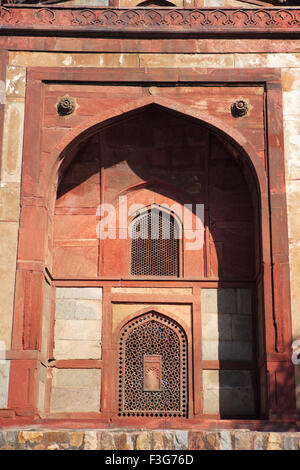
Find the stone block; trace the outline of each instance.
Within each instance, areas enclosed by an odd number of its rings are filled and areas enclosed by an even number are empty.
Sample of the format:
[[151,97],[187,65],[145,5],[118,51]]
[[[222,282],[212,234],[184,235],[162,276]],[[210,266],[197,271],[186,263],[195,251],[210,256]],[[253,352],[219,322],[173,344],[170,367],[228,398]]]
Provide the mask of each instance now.
[[148,432],[142,432],[137,435],[136,444],[136,450],[151,450],[151,446],[150,437]]
[[219,288],[221,289],[202,289],[201,296],[202,313],[230,313],[232,314],[237,312],[237,300],[236,289],[227,288],[229,289]]
[[71,320],[57,319],[55,322],[55,339],[60,340],[92,341],[101,340],[101,323],[97,320]]
[[251,372],[242,370],[220,370],[219,373],[219,383],[221,388],[226,389],[240,389],[244,388],[247,389],[251,389],[252,387]]
[[99,433],[99,442],[100,442],[99,446],[100,450],[112,450],[116,449],[115,442],[114,443],[113,433],[103,431]]
[[92,320],[95,319],[101,319],[102,313],[102,304],[100,301],[94,300],[77,300],[76,303],[75,318],[78,319]]
[[205,449],[208,450],[219,450],[220,448],[220,433],[215,433],[209,432],[211,433],[205,433],[204,441],[205,443]]
[[85,300],[83,299],[92,300],[102,300],[102,289],[97,287],[56,287],[56,299],[74,299]]
[[219,339],[224,340],[231,340],[232,336],[231,315],[206,314],[204,312],[202,315],[202,336],[204,339],[217,340]]
[[241,288],[236,289],[237,314],[242,314],[251,315],[252,313],[252,293],[251,289],[242,288]]
[[24,67],[8,65],[6,72],[6,95],[12,97],[25,98],[26,73],[26,68]]
[[237,450],[252,450],[253,448],[253,437],[251,432],[247,431],[234,431],[234,449]]
[[219,360],[219,341],[213,341],[203,340],[202,343],[202,352],[203,360]]
[[220,434],[220,450],[232,450],[231,435],[229,431],[220,431],[219,436]]
[[95,369],[57,369],[54,371],[53,382],[54,387],[79,388],[87,388],[100,390],[101,374],[101,370]]
[[18,225],[13,222],[0,222],[0,244],[1,248],[0,267],[0,299],[1,311],[6,313],[1,315],[0,330],[0,340],[5,343],[5,349],[10,349],[11,341],[12,318],[13,314],[14,296],[15,280],[16,260],[18,236]]
[[122,433],[116,433],[114,437],[115,437],[116,449],[121,450],[133,450],[133,444],[129,434],[124,432]]
[[284,121],[284,135],[285,153],[286,171],[286,175],[287,179],[296,178],[300,178],[300,164],[299,160],[300,148],[300,125],[298,119],[294,116],[289,116],[287,120]]
[[254,446],[254,450],[266,450],[267,442],[267,435],[264,433],[259,432],[255,432],[253,436]]
[[77,448],[78,448],[82,445],[83,439],[83,432],[72,432],[70,438],[70,446]]
[[219,401],[220,399],[219,394],[219,390],[217,389],[210,389],[206,390],[203,390],[203,413],[206,414],[213,414],[211,415],[218,414],[220,411],[220,405]]
[[76,304],[76,300],[62,299],[57,299],[56,301],[55,314],[55,318],[58,319],[62,319],[66,320],[75,319]]
[[0,409],[3,408],[7,408],[8,397],[9,383],[10,361],[8,360],[3,360],[1,361],[0,362]]
[[203,431],[190,431],[189,434],[189,449],[192,450],[204,450],[204,435]]
[[86,431],[84,435],[84,449],[87,450],[97,450],[98,448],[98,438],[97,431]]
[[10,53],[10,64],[13,65],[26,66],[71,67],[120,67],[138,67],[138,54],[102,53],[103,54],[95,53],[79,53],[35,52],[14,51]]
[[281,433],[270,432],[268,437],[267,450],[283,450],[283,441]]
[[299,101],[300,95],[300,90],[298,89],[294,89],[296,90],[285,92],[283,92],[283,110],[284,120],[286,121],[290,121],[290,116],[296,117],[298,114],[300,110],[300,105]]
[[234,56],[229,54],[147,54],[139,53],[140,67],[212,67],[218,68],[219,67],[225,68],[230,67],[234,67]]
[[100,406],[100,390],[95,389],[79,388],[55,388],[55,386],[52,390],[51,403],[51,410],[53,413],[66,412],[99,412]]
[[221,373],[217,370],[203,370],[203,388],[204,390],[211,389],[218,389],[219,387],[219,373]]
[[43,432],[41,431],[20,431],[18,434],[18,442],[21,444],[28,443],[26,442],[35,443],[39,443],[42,441],[43,437]]
[[203,359],[206,360],[251,360],[252,356],[252,345],[250,342],[232,341],[223,341],[203,340],[202,345],[202,349]]
[[253,391],[250,389],[221,389],[219,394],[220,400],[219,404],[220,408],[220,413],[222,417],[231,416],[250,416],[254,414],[254,402]]
[[19,183],[8,183],[2,182],[0,189],[0,220],[11,221],[18,222],[19,218],[20,210],[20,187]]
[[250,316],[242,315],[232,315],[232,339],[235,341],[242,341],[251,342],[252,338],[252,319]]
[[56,360],[63,359],[101,359],[101,345],[99,341],[87,341],[69,340],[65,340],[55,340],[54,356]]
[[244,341],[219,341],[219,360],[231,360],[244,361],[252,359],[252,343]]
[[21,178],[22,153],[23,145],[24,115],[24,102],[13,100],[7,100],[5,107],[4,127],[3,138],[2,162],[1,173],[1,178],[2,182],[10,182],[19,183]]
[[218,313],[218,289],[202,289],[201,292],[201,304],[202,312],[205,313]]
[[59,443],[68,442],[69,440],[69,433],[64,431],[53,431],[49,432],[46,432],[45,434],[45,438],[48,443]]
[[188,448],[188,431],[178,430],[179,431],[175,431],[175,440],[174,438],[175,448],[177,450],[187,450]]

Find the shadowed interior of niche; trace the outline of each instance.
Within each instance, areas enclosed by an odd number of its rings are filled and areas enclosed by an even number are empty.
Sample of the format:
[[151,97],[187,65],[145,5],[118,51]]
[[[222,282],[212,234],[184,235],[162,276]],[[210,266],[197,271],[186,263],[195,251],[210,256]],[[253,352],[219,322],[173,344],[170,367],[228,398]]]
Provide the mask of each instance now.
[[[250,170],[246,168],[238,151],[225,139],[195,120],[188,119],[184,116],[155,106],[150,106],[142,111],[114,121],[79,145],[73,159],[62,175],[57,194],[57,207],[71,207],[79,203],[83,207],[97,207],[100,201],[100,173],[104,174],[105,187],[104,192],[105,202],[113,203],[121,190],[132,185],[148,183],[149,188],[163,196],[169,197],[178,191],[180,204],[193,202],[205,204],[205,224],[208,235],[205,248],[207,253],[205,271],[205,277],[219,280],[217,289],[215,310],[206,312],[211,317],[205,319],[214,326],[205,346],[210,350],[205,360],[220,361],[220,369],[204,371],[208,378],[207,400],[218,400],[218,405],[212,408],[222,418],[244,418],[257,416],[259,408],[257,358],[257,309],[252,300],[256,286],[254,280],[260,268],[259,209]],[[225,281],[233,283],[229,289]],[[216,384],[218,390],[214,389],[212,383]],[[94,203],[90,201],[93,193]]]

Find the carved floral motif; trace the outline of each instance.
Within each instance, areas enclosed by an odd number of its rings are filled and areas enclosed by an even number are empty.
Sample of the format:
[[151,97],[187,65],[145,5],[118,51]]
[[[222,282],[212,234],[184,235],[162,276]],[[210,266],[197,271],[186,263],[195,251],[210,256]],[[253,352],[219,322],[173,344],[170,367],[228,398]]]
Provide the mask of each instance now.
[[159,30],[167,32],[180,31],[185,33],[194,32],[218,31],[231,32],[255,31],[272,32],[289,31],[293,32],[300,31],[300,8],[231,9],[156,9],[115,9],[105,8],[61,9],[49,6],[36,8],[32,6],[18,7],[8,5],[0,8],[0,26],[5,26],[9,28],[33,28],[65,28],[69,29],[76,28],[80,29],[87,27],[99,30],[134,31],[144,31]]

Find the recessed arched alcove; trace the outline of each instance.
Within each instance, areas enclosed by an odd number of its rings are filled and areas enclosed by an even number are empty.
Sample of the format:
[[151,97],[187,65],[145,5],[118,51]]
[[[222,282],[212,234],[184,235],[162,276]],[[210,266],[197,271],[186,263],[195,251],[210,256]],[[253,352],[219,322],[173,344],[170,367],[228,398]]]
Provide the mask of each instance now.
[[[109,310],[114,328],[129,313],[134,313],[139,306],[162,301],[171,307],[174,301],[172,294],[179,295],[185,289],[198,293],[191,298],[181,299],[175,310],[181,319],[187,322],[193,343],[191,347],[190,378],[192,385],[188,393],[189,414],[179,416],[193,418],[194,402],[201,403],[198,415],[225,418],[258,417],[261,409],[260,389],[263,385],[264,370],[258,367],[258,349],[263,354],[263,336],[257,327],[258,320],[263,324],[261,287],[256,283],[262,266],[261,251],[259,189],[252,163],[231,139],[203,122],[179,112],[154,104],[143,107],[111,120],[74,146],[61,164],[53,221],[53,273],[55,278],[67,279],[70,287],[79,280],[84,289],[96,278],[102,289],[113,280],[119,282],[118,287],[111,287],[112,296],[110,306],[103,304],[102,321],[106,325]],[[190,214],[193,226],[183,234],[183,239],[180,243],[179,266],[175,274],[132,272],[132,244],[125,235],[133,216],[128,214],[126,225],[120,221],[119,196],[126,196],[127,208],[134,204],[142,204],[147,210],[153,204],[159,212],[160,207],[177,205],[183,217],[185,205]],[[111,382],[113,393],[110,403],[112,416],[117,416],[117,348],[108,360],[104,351],[102,371],[102,395]],[[109,204],[116,209],[116,236],[98,237],[97,228],[100,204]],[[203,206],[203,244],[197,248],[188,249],[197,216],[196,204]],[[59,346],[65,338],[57,337],[53,355],[63,358],[63,350]],[[112,332],[102,329],[102,343],[107,343]],[[121,414],[130,420],[137,417],[124,407]],[[58,297],[59,310],[65,302]],[[203,389],[198,389],[195,385],[200,380]],[[198,331],[193,325],[197,315]],[[83,344],[78,359],[87,345]],[[111,378],[105,367],[112,369]],[[122,297],[114,302],[114,295]],[[105,397],[102,406],[108,406]],[[121,287],[125,279],[127,288]],[[196,357],[201,357],[201,363],[197,362]],[[121,301],[128,294],[128,300]]]

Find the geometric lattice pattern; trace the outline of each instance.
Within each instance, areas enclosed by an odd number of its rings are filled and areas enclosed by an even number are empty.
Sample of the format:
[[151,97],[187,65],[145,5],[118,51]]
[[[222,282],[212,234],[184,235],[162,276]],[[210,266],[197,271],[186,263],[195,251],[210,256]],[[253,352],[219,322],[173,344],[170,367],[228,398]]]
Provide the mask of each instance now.
[[185,334],[179,325],[168,318],[155,312],[151,312],[134,320],[125,326],[121,333],[119,355],[119,416],[180,417],[187,417],[187,343]]
[[173,216],[170,214],[155,208],[143,213],[134,220],[131,225],[131,275],[162,276],[179,276],[179,227]]

